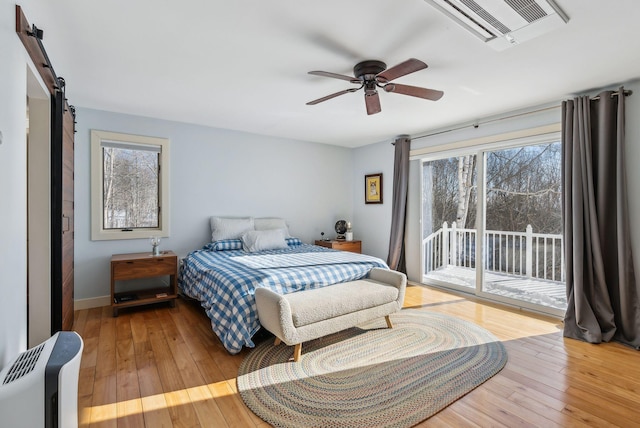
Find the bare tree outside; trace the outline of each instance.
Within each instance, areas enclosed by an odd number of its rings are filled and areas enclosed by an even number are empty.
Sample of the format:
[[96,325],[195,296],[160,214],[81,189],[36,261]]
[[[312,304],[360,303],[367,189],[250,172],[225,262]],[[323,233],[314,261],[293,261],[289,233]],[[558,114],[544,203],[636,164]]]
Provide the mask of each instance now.
[[[471,228],[475,227],[477,197],[476,192],[476,155],[469,155],[456,158],[449,158],[426,162],[423,166],[423,232],[425,237],[439,228],[445,221],[450,225],[455,221],[460,228]],[[424,219],[431,219],[430,223]]]
[[103,152],[104,228],[109,229],[138,228],[157,228],[159,224],[159,178],[159,170],[158,153],[154,151],[130,149],[115,147],[104,147]]
[[[561,174],[560,167],[561,148],[560,143],[553,143],[487,152],[486,181],[486,229],[491,230],[522,231],[530,224],[535,231],[542,233],[562,233],[561,204]],[[450,225],[455,221],[459,228],[475,228],[477,195],[476,169],[476,155],[466,155],[458,157],[449,158],[426,162],[423,169],[423,218],[431,219],[431,224],[422,225],[425,237],[446,222]]]
[[486,228],[490,230],[523,231],[530,224],[535,232],[562,234],[561,202],[561,143],[548,144],[522,147],[490,152],[487,157],[487,203]]
[[475,187],[475,171],[476,155],[466,155],[458,158],[458,206],[456,218],[456,223],[465,226],[467,223],[467,218],[469,211],[469,205],[471,201],[471,197],[472,191]]

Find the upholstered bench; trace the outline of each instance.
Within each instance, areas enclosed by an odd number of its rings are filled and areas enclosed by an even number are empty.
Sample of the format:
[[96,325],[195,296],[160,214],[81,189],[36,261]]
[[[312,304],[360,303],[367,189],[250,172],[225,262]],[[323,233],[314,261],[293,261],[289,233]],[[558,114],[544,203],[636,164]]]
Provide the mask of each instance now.
[[402,273],[380,268],[372,268],[368,278],[336,284],[316,289],[307,290],[281,295],[266,288],[256,288],[255,295],[258,316],[261,325],[276,336],[276,346],[282,341],[289,346],[294,345],[294,361],[299,361],[302,343],[358,325],[379,317],[385,317],[388,327],[393,328],[389,315],[402,309],[406,287],[406,276]]

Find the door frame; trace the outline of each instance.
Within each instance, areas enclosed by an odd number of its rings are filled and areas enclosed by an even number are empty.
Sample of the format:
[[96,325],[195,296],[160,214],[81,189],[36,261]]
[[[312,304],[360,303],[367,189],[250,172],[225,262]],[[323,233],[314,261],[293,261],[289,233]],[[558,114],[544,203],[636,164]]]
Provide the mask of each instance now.
[[51,185],[50,176],[50,150],[51,130],[50,95],[35,73],[27,67],[27,78],[28,126],[26,138],[27,150],[27,290],[28,297],[27,316],[27,336],[28,348],[43,342],[51,336],[51,228],[50,221],[51,215],[50,192]]

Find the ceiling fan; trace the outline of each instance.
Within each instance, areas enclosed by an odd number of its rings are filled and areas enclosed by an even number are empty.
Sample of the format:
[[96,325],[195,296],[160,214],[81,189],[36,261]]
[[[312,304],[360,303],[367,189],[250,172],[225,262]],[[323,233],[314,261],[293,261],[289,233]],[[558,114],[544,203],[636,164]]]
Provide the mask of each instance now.
[[442,91],[407,85],[391,83],[395,79],[428,67],[424,62],[414,58],[411,58],[388,69],[384,62],[375,60],[362,61],[354,66],[354,77],[323,71],[310,71],[309,74],[345,80],[361,86],[343,90],[306,103],[308,105],[314,105],[344,94],[354,92],[364,88],[365,102],[368,115],[379,113],[381,109],[377,88],[381,88],[388,92],[402,94],[435,101],[440,99],[443,95]]

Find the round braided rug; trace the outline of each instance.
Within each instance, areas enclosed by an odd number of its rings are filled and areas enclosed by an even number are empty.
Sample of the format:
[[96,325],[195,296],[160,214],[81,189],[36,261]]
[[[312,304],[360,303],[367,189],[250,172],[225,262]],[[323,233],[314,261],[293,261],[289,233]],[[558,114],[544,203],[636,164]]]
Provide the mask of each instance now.
[[488,331],[474,324],[451,316],[420,310],[405,309],[390,316],[395,327],[387,330],[384,318],[303,344],[301,360],[295,364],[292,359],[293,348],[282,344],[275,346],[271,340],[263,342],[250,352],[241,363],[237,380],[239,392],[247,406],[263,420],[278,427],[409,427],[431,416],[484,382],[503,368],[507,360],[506,350],[501,342]]

